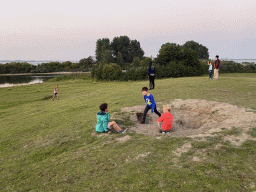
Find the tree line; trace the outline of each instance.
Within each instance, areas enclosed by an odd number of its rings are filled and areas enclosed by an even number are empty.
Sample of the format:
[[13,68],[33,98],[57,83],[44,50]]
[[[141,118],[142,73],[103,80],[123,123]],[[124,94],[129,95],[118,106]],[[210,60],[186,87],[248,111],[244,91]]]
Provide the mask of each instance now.
[[[156,58],[149,57],[145,57],[139,41],[130,39],[128,36],[120,36],[118,37],[114,37],[112,41],[107,38],[98,39],[96,43],[96,51],[95,49],[96,60],[91,56],[82,59],[77,63],[73,63],[69,61],[63,62],[52,62],[33,65],[25,62],[23,63],[15,62],[4,64],[0,64],[0,74],[17,73],[37,73],[60,72],[60,71],[69,72],[84,71],[82,72],[92,71],[92,76],[94,76],[98,79],[115,80],[138,80],[146,79],[146,72],[149,62],[153,62],[157,71],[156,78],[173,77],[177,77],[201,75],[208,72],[206,62],[209,58],[208,48],[194,41],[188,41],[182,45],[168,42],[162,45],[158,53]],[[256,72],[255,65],[244,66],[238,63],[222,61],[220,72],[224,73],[233,72]],[[121,72],[124,68],[128,72],[124,73]]]
[[73,63],[69,61],[63,62],[62,63],[58,62],[54,62],[44,63],[36,65],[33,65],[26,62],[13,62],[5,64],[0,64],[0,74],[4,74],[25,73],[40,73],[59,72],[72,72],[81,71],[86,72],[91,71],[93,66],[96,62],[91,55],[87,58],[85,58],[81,59],[78,63]]
[[[96,48],[95,53],[96,57],[96,61],[94,61],[92,56],[85,58],[81,59],[78,63],[73,63],[69,61],[63,62],[52,62],[39,64],[35,66],[28,63],[13,62],[5,64],[0,64],[0,74],[17,73],[46,73],[51,72],[70,71],[70,72],[83,71],[84,72],[91,71],[94,65],[104,65],[112,63],[116,63],[118,65],[123,69],[128,69],[134,67],[146,67],[150,61],[155,60],[152,58],[144,57],[144,52],[141,47],[140,42],[136,40],[132,40],[127,36],[122,36],[118,37],[114,37],[112,41],[107,38],[98,39],[96,43]],[[209,57],[208,49],[204,46],[196,42],[192,41],[188,41],[183,45],[177,45],[179,48],[186,49],[190,48],[196,51],[199,59],[204,59]],[[165,43],[161,48],[165,45],[171,45],[171,43]]]

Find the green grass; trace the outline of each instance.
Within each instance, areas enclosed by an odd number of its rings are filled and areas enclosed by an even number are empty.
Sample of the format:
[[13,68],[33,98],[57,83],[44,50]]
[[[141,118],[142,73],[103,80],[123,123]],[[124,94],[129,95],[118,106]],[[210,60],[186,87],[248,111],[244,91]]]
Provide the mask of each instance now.
[[[0,89],[0,191],[255,191],[256,177],[256,141],[249,140],[238,147],[226,142],[221,138],[227,135],[240,135],[240,129],[224,130],[220,133],[201,141],[194,140],[187,138],[170,138],[161,135],[161,139],[132,133],[129,140],[123,143],[115,140],[125,135],[117,134],[96,134],[94,128],[99,105],[106,101],[109,105],[110,113],[117,112],[122,116],[125,122],[118,120],[126,126],[130,125],[125,114],[120,113],[120,108],[144,104],[141,88],[148,85],[147,81],[127,82],[94,82],[89,78],[70,78],[66,79],[49,81],[43,84],[38,84]],[[255,74],[220,74],[219,81],[209,80],[206,76],[198,77],[176,78],[156,80],[156,89],[151,92],[157,102],[168,102],[174,99],[203,99],[228,103],[256,110],[255,98],[256,94]],[[179,157],[175,156],[172,152],[187,142],[191,142],[193,148]],[[51,101],[55,85],[58,80],[60,100]],[[190,161],[194,156],[198,157],[202,161]],[[255,137],[255,127],[248,134]],[[216,144],[221,144],[221,148],[215,149]],[[143,157],[139,157],[142,154],[148,154]]]

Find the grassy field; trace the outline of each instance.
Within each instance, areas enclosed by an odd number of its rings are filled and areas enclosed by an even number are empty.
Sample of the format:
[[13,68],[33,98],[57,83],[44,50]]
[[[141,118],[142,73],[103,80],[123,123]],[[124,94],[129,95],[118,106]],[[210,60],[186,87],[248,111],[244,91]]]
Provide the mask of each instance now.
[[[165,136],[151,137],[136,134],[95,134],[96,113],[100,104],[106,101],[109,105],[110,113],[119,112],[121,108],[144,104],[141,88],[148,85],[147,81],[131,82],[95,82],[89,79],[71,79],[55,82],[49,82],[38,84],[0,89],[0,191],[256,191],[256,141],[249,140],[238,147],[222,139],[224,135],[241,134],[243,130],[237,128],[209,138],[204,141],[200,141],[187,138],[170,138]],[[156,80],[156,89],[151,92],[157,102],[168,102],[174,99],[203,99],[228,103],[256,110],[256,74],[220,74],[219,81],[209,80],[206,76]],[[179,157],[171,153],[189,141],[193,147]],[[54,88],[58,83],[60,100],[51,101]],[[130,135],[130,139],[125,142],[120,142],[116,140],[126,135]],[[190,161],[193,156],[200,157],[202,161]],[[249,134],[255,138],[256,132],[254,127]],[[216,144],[222,144],[222,148],[216,149]]]

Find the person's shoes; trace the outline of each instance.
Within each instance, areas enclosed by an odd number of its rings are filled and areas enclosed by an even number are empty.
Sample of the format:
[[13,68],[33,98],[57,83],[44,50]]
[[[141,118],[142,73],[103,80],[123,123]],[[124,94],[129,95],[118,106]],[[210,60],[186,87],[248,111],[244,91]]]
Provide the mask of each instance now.
[[126,131],[126,129],[122,130],[118,133],[125,133]]
[[141,121],[140,124],[145,124],[145,121]]

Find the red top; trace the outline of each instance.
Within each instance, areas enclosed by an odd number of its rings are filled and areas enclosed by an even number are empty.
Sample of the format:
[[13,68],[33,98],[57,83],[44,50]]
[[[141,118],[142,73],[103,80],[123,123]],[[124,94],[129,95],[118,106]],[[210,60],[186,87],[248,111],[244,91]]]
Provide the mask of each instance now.
[[54,93],[57,93],[58,92],[58,88],[56,87],[54,91]]
[[162,114],[160,118],[157,119],[158,122],[163,122],[162,126],[160,127],[164,130],[169,131],[172,129],[173,117],[173,115],[171,113],[167,112],[167,113]]
[[215,66],[214,64],[215,69],[219,69],[220,67],[220,60],[218,59],[216,60],[215,61]]

